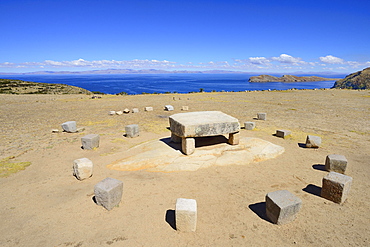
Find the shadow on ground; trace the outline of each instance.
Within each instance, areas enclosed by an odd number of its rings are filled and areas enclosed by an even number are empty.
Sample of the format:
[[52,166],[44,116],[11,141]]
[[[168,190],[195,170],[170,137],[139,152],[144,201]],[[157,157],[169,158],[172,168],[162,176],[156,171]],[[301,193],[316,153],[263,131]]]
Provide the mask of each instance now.
[[308,185],[303,189],[302,190],[306,192],[316,196],[321,197],[321,187],[315,186],[317,185],[310,184]]
[[165,220],[174,230],[178,230],[176,228],[176,221],[175,214],[175,210],[169,209],[166,211]]
[[266,203],[264,202],[258,202],[260,203],[251,204],[250,203],[249,208],[258,216],[262,219],[268,222],[272,223],[268,218],[266,214]]
[[320,164],[316,164],[312,165],[313,169],[321,171],[326,171],[325,166],[326,165]]

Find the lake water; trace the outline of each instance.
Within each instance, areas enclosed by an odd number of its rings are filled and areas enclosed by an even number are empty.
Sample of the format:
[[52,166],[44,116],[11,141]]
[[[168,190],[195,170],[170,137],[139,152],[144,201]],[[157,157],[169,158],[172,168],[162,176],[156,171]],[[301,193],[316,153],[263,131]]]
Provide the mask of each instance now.
[[0,78],[9,79],[17,79],[27,81],[50,83],[60,83],[80,87],[92,91],[97,91],[109,94],[116,94],[121,92],[125,92],[129,94],[156,93],[175,92],[180,93],[199,92],[202,88],[205,92],[218,91],[235,91],[258,90],[285,90],[294,88],[299,89],[331,88],[335,81],[301,82],[283,83],[279,82],[257,83],[253,83],[247,82],[251,74],[114,74],[102,75],[97,75],[7,75],[0,75]]

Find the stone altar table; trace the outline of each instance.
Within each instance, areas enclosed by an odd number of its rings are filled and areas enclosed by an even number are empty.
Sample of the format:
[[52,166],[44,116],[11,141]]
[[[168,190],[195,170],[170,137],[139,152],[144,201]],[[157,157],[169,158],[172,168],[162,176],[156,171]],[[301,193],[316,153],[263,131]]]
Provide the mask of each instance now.
[[182,152],[187,155],[189,155],[193,153],[195,149],[195,137],[202,137],[229,134],[229,144],[234,145],[239,144],[239,135],[240,125],[237,119],[219,111],[202,111],[198,112],[180,113],[169,116],[169,120],[171,133],[171,141],[176,142],[182,142]]

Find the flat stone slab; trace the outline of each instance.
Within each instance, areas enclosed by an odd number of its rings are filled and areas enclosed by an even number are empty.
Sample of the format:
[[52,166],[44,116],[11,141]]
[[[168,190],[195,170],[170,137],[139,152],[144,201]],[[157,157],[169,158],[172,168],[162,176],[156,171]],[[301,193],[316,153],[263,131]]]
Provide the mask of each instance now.
[[213,136],[232,133],[239,132],[240,128],[240,125],[237,119],[224,113],[220,111],[202,111],[198,112],[180,113],[169,116],[170,128],[171,132],[176,135],[180,137],[194,137]]
[[[246,165],[257,162],[275,158],[284,152],[284,148],[261,139],[257,138],[240,138],[239,145],[234,146],[226,143],[227,139],[223,136],[207,137],[199,140],[200,147],[197,147],[197,152],[190,156],[186,156],[181,153],[181,143],[174,143],[170,142],[170,137],[159,140],[147,142],[134,147],[126,151],[126,157],[116,161],[107,166],[110,169],[124,171],[147,170],[145,171],[156,172],[160,171],[164,172],[181,171],[195,171],[202,168],[206,168],[211,166]],[[213,145],[207,145],[209,141]]]

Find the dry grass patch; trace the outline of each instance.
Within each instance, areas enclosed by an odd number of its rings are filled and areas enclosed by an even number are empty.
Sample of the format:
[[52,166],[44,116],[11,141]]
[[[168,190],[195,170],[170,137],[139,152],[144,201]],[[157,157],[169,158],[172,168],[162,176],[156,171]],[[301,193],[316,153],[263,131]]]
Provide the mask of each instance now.
[[31,165],[31,162],[12,162],[15,158],[15,156],[12,156],[5,158],[0,161],[0,177],[6,177],[11,176],[9,175],[19,172],[17,171],[25,170],[25,168]]

